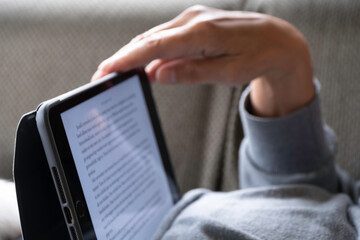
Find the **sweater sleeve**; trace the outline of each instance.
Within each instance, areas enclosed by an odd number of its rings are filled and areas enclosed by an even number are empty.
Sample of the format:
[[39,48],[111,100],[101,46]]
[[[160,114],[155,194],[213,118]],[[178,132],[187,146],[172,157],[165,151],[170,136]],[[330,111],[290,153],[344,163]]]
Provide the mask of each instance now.
[[339,191],[339,180],[334,162],[334,158],[336,150],[336,137],[333,131],[324,123],[321,113],[319,95],[320,85],[315,79],[316,95],[312,101],[306,106],[286,116],[277,118],[262,118],[252,115],[249,110],[251,106],[249,95],[251,88],[251,84],[244,92],[240,101],[240,113],[245,135],[240,148],[239,154],[240,164],[240,184],[241,188],[245,188],[272,185],[291,184],[312,184],[323,188],[334,193]]

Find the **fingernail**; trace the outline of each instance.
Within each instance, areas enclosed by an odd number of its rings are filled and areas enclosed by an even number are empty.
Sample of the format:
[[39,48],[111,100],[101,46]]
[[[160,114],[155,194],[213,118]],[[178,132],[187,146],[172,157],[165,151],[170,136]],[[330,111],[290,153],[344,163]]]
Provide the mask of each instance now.
[[98,70],[98,71],[95,72],[91,79],[91,82],[93,82],[99,79],[102,73],[102,72]]

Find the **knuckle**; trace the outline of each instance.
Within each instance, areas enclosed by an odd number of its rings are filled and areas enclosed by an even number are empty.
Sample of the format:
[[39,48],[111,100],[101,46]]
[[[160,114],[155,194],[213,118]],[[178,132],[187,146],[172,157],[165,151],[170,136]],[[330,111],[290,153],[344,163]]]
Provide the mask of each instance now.
[[199,22],[199,26],[204,32],[205,33],[209,33],[215,30],[216,25],[214,21],[210,20],[206,20]]
[[202,20],[204,21],[200,21],[194,22],[190,28],[193,33],[199,36],[201,36],[202,39],[206,39],[207,42],[210,42],[216,39],[218,39],[217,32],[218,31],[215,23],[211,20]]
[[135,37],[130,40],[132,41],[136,41],[140,40],[144,38],[144,34],[146,33],[141,33],[143,34],[139,34],[135,36]]
[[161,36],[157,36],[160,34],[154,34],[154,36],[152,37],[148,37],[150,38],[146,39],[145,44],[146,45],[151,48],[158,48],[162,46],[163,38]]
[[190,16],[188,15],[193,16],[197,16],[207,11],[208,9],[208,7],[201,5],[197,4],[197,5],[192,6],[188,8],[184,11],[184,14]]
[[192,24],[190,28],[193,29],[191,30],[198,34],[206,34],[208,31],[209,26],[207,25],[209,25],[208,21],[197,21]]

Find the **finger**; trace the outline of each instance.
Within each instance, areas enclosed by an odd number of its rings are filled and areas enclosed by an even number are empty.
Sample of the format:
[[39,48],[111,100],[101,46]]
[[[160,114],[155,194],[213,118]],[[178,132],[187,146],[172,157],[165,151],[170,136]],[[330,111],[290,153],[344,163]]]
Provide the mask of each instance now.
[[[161,65],[167,62],[169,62],[165,60],[157,59],[151,62],[146,66],[145,70],[149,79],[150,83],[151,83],[155,82],[155,73],[157,68]],[[95,72],[91,79],[91,82],[93,82],[101,78],[107,74],[105,73],[100,70],[99,70]]]
[[218,38],[209,36],[209,32],[200,27],[196,29],[185,27],[180,27],[167,30],[155,34],[150,37],[136,43],[131,46],[122,49],[99,65],[99,70],[104,73],[110,73],[116,71],[123,71],[142,66],[155,59],[165,59],[165,60],[181,58],[186,58],[200,56],[213,56],[220,55],[219,50],[221,53],[221,47],[217,46]]
[[154,27],[141,34],[140,34],[130,41],[130,43],[134,43],[150,36],[161,31],[166,30],[173,28],[179,27],[187,23],[188,20],[186,19],[181,15],[180,15],[175,18],[167,22]]
[[106,75],[108,74],[104,72],[103,73],[100,69],[96,71],[93,75],[90,81],[93,82],[94,82]]
[[145,32],[138,35],[129,42],[129,44],[133,44],[134,43],[142,40],[147,37],[148,37],[153,34],[164,30],[170,29],[178,26],[174,23],[172,19],[171,21],[161,24],[150,29]]
[[158,67],[156,71],[156,80],[161,83],[166,83],[170,84],[179,83],[216,83],[232,85],[247,83],[253,78],[252,73],[248,69],[243,58],[238,56],[236,57],[230,57],[206,59],[202,60],[184,59],[174,60],[163,64]]
[[160,59],[155,59],[157,60],[154,60],[147,65],[145,69],[146,72],[150,82],[152,83],[155,82],[155,75],[157,68],[163,64],[167,63],[168,61]]
[[157,33],[161,31],[182,26],[190,22],[190,21],[194,21],[196,17],[210,11],[210,10],[214,11],[215,9],[203,6],[197,5],[188,8],[171,20],[167,22],[154,27],[139,35],[132,39],[130,43],[133,43],[141,40],[155,33]]

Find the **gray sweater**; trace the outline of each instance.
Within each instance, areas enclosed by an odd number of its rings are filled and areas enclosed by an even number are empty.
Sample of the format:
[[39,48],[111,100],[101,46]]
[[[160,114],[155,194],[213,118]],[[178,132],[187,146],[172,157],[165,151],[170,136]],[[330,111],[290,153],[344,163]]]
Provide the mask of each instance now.
[[276,240],[287,239],[322,239],[326,240],[337,239],[360,239],[359,233],[360,229],[359,185],[351,180],[346,173],[337,167],[334,162],[336,150],[336,139],[334,133],[324,122],[322,118],[318,94],[320,86],[316,80],[317,95],[309,105],[285,117],[270,119],[259,118],[251,114],[251,107],[249,100],[250,87],[244,92],[240,102],[240,110],[245,136],[239,152],[239,158],[241,190],[230,192],[213,192],[203,189],[192,190],[185,195],[170,212],[155,235],[155,239],[243,239],[247,240],[264,239],[272,239]]

